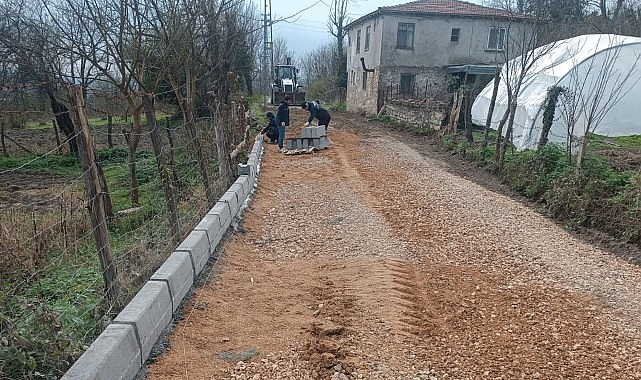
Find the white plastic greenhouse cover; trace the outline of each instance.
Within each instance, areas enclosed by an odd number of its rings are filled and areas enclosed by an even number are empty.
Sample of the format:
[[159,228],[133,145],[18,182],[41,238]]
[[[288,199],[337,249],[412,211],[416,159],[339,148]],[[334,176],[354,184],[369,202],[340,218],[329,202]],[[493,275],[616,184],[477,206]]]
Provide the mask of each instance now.
[[[604,73],[601,68],[609,64],[613,69],[606,71],[611,79],[604,84],[605,91],[601,105],[608,99],[617,99],[593,132],[601,135],[618,136],[641,134],[641,38],[607,34],[590,34],[563,40],[538,48],[530,56],[539,57],[528,71],[518,98],[518,107],[515,115],[513,137],[513,142],[517,149],[528,149],[536,147],[540,137],[544,104],[548,88],[553,85],[564,86],[578,92],[577,87],[577,77],[581,82],[584,93],[595,93],[587,89],[596,84],[599,76],[603,77]],[[476,98],[472,107],[472,120],[474,124],[485,125],[493,88],[492,80]],[[558,101],[555,113],[555,117],[548,139],[551,142],[566,144],[567,139],[567,124],[561,116],[561,101]],[[495,108],[492,115],[491,128],[496,129],[508,106],[507,91],[503,78],[498,90]],[[583,134],[586,121],[582,116],[576,123],[573,135],[580,138]],[[516,67],[519,57],[502,67],[502,79],[508,67]],[[620,79],[630,73],[631,77],[624,82]],[[621,87],[617,97],[615,87]],[[612,65],[614,53],[617,58]]]

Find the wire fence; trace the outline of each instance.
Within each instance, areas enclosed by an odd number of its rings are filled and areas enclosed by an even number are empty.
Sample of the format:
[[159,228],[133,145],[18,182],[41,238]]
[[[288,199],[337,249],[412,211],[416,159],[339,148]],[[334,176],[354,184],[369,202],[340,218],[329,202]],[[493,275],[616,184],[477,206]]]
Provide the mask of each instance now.
[[[204,112],[194,120],[195,136],[183,117],[174,117],[176,107],[167,107],[168,111],[157,110],[155,128],[143,128],[138,134],[134,131],[131,114],[106,110],[105,104],[118,102],[113,96],[90,92],[86,96],[90,142],[96,155],[88,170],[83,170],[77,154],[71,152],[69,140],[50,120],[55,116],[46,109],[46,101],[29,106],[36,111],[24,112],[5,103],[2,113],[0,172],[0,342],[0,378],[59,378],[139,290],[177,245],[173,230],[178,232],[179,238],[185,236],[209,210],[210,204],[203,181],[203,166],[209,171],[213,195],[217,200],[235,178],[234,170],[223,177],[217,176],[219,161],[216,140],[222,129],[227,150],[235,152],[230,167],[243,160],[243,143],[250,123],[248,106],[242,99],[236,98],[213,115]],[[87,197],[87,171],[95,169],[103,175],[106,184],[93,196],[108,199],[111,209],[104,220],[97,223],[92,216],[94,200]],[[96,241],[96,231],[105,227],[116,284],[105,284],[106,262],[98,253],[107,247]],[[178,215],[172,225],[167,198],[168,187]],[[153,132],[162,139],[162,150],[154,152]],[[133,159],[131,139],[140,139]],[[118,292],[110,295],[108,286],[117,286]],[[133,171],[137,182],[136,189],[131,188]],[[133,189],[138,191],[137,202],[132,200]],[[77,130],[70,138],[81,138]],[[161,166],[158,152],[166,160]]]

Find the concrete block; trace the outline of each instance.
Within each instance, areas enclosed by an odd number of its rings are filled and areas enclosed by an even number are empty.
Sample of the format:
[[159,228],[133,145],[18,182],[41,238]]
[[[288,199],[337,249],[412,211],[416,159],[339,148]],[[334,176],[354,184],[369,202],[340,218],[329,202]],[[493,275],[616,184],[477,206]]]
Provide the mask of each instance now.
[[168,286],[165,282],[152,281],[148,281],[120,313],[115,318],[112,324],[120,324],[133,326],[137,334],[141,348],[142,356],[142,360],[141,365],[149,356],[154,345],[161,335],[164,329],[168,326],[172,319],[172,305]]
[[250,180],[249,176],[240,176],[235,182],[235,183],[241,185],[243,190],[243,194],[242,199],[240,199],[241,203],[243,203],[250,193],[252,188],[252,184]]
[[261,149],[262,150],[264,142],[264,140],[262,136],[256,136],[254,143],[252,147],[251,153],[260,153]]
[[192,262],[194,267],[194,277],[198,276],[204,267],[210,255],[210,243],[206,232],[201,230],[192,230],[189,234],[178,246],[174,251],[188,252],[190,253]]
[[251,169],[250,165],[239,163],[237,169],[239,177],[240,176],[248,176],[250,173]]
[[240,177],[229,187],[228,191],[232,191],[236,193],[237,197],[237,200],[241,206],[248,192],[245,191],[245,188],[243,184],[239,181]]
[[260,155],[257,153],[253,153],[253,152],[249,155],[247,163],[252,166],[255,167],[256,167],[259,161]]
[[61,380],[77,380],[98,379],[102,380],[133,379],[142,366],[143,362],[140,347],[137,340],[134,327],[130,325],[116,324],[110,324],[62,377]]
[[326,136],[321,136],[320,138],[316,139],[314,139],[313,146],[318,147],[316,148],[322,149],[326,148],[330,146],[330,141],[328,137]]
[[229,204],[230,212],[232,216],[235,216],[239,210],[240,204],[238,200],[238,194],[233,190],[227,190],[221,197],[218,202],[225,202]]
[[314,127],[303,127],[305,128],[301,128],[301,138],[309,138],[313,137],[313,133]]
[[150,278],[151,281],[159,281],[167,283],[172,301],[172,311],[176,312],[180,304],[193,285],[194,277],[194,270],[189,252],[184,252],[174,251],[154,274]]
[[231,224],[232,219],[231,210],[227,202],[217,202],[211,210],[206,214],[208,215],[212,214],[213,215],[218,215],[221,227],[223,234],[228,229]]
[[326,127],[323,125],[319,125],[321,126],[317,126],[314,132],[312,137],[314,138],[318,138],[324,136],[326,136]]
[[206,214],[196,226],[195,225],[194,231],[205,231],[209,242],[209,256],[213,253],[223,236],[225,231],[222,227],[220,220],[220,215],[216,214]]

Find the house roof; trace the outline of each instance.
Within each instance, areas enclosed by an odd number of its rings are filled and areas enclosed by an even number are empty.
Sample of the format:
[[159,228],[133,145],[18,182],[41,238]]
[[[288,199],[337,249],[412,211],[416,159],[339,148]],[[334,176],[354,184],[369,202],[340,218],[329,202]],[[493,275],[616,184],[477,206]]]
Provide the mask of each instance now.
[[527,15],[496,8],[487,7],[463,1],[453,0],[420,0],[398,5],[380,7],[375,11],[371,12],[348,24],[346,28],[350,28],[352,24],[356,24],[370,18],[376,17],[382,14],[401,14],[424,15],[443,15],[467,17],[476,17],[489,18],[496,17],[500,18],[521,19],[525,20],[529,18]]

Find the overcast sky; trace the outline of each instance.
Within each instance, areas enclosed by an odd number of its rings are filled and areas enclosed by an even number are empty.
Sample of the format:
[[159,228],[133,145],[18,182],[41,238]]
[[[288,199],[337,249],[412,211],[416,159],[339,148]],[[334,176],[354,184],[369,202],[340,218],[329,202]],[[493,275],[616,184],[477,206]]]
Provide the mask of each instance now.
[[[329,14],[329,6],[332,0],[271,0],[271,10],[272,20],[287,19],[276,23],[272,26],[273,40],[281,38],[287,41],[287,46],[296,58],[301,58],[308,52],[321,45],[331,42],[333,37],[329,34],[327,26]],[[395,5],[407,3],[412,0],[350,0],[348,6],[348,15],[352,21],[379,8],[377,7]],[[261,14],[265,12],[265,0],[250,0],[258,5]],[[466,0],[469,2],[481,4],[481,0]],[[268,7],[270,1],[267,0]]]

